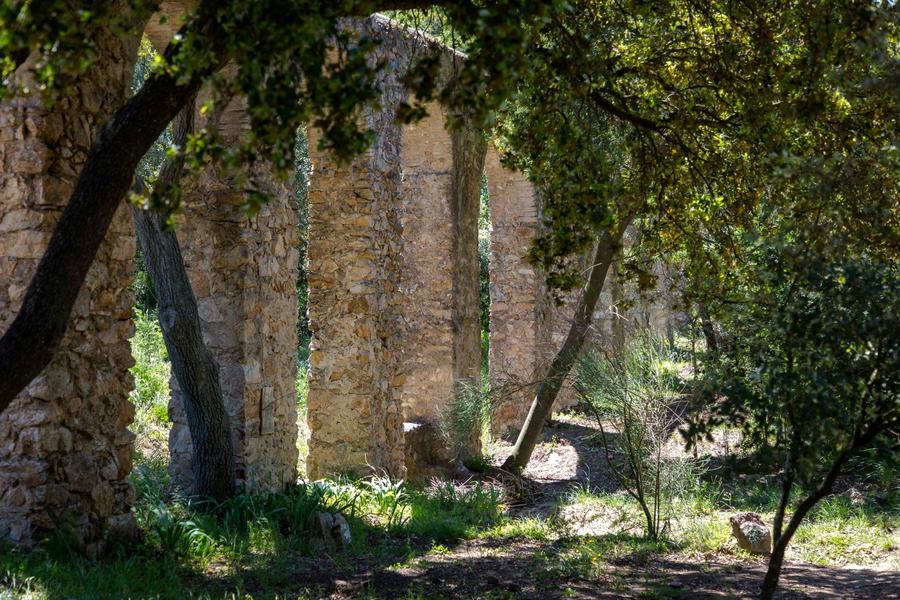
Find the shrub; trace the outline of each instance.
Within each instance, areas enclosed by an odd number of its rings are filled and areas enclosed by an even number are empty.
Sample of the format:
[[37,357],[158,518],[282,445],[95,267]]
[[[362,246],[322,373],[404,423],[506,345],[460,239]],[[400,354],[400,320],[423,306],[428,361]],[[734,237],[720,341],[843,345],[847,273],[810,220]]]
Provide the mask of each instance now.
[[668,458],[665,449],[671,435],[682,421],[679,410],[683,404],[681,388],[675,367],[675,355],[662,339],[649,332],[641,332],[617,355],[586,354],[579,363],[576,374],[576,386],[584,403],[596,417],[607,460],[617,479],[638,502],[646,520],[645,532],[648,537],[656,540],[666,532],[671,514],[673,500],[685,492],[685,487],[695,480],[695,464],[688,458]]
[[477,382],[460,381],[457,386],[457,390],[454,398],[441,412],[439,425],[441,432],[456,455],[464,460],[470,460],[475,456],[479,456],[480,438],[489,427],[489,405],[487,391]]
[[216,547],[215,541],[198,523],[189,518],[181,517],[166,505],[161,502],[150,510],[146,524],[150,535],[157,542],[164,553],[203,559],[212,555]]

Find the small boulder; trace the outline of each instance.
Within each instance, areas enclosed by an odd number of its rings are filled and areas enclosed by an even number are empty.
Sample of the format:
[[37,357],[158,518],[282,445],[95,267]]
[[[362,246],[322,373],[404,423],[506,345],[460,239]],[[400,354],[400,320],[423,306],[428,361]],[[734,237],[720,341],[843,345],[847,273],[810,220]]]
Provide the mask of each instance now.
[[351,539],[351,534],[349,525],[344,516],[340,513],[332,514],[324,512],[317,512],[316,517],[323,538],[326,543],[331,546],[340,549],[346,548],[350,545]]
[[426,482],[435,477],[446,479],[452,478],[459,470],[454,456],[436,424],[425,422],[405,422],[403,425],[406,473],[406,480],[412,482]]
[[755,554],[770,554],[772,545],[771,531],[762,519],[758,513],[747,512],[731,516],[730,521],[733,535],[742,549]]
[[338,542],[338,547],[343,548],[349,547],[351,540],[351,533],[349,525],[345,518],[342,514],[338,513],[334,515],[334,521],[333,532],[335,537]]

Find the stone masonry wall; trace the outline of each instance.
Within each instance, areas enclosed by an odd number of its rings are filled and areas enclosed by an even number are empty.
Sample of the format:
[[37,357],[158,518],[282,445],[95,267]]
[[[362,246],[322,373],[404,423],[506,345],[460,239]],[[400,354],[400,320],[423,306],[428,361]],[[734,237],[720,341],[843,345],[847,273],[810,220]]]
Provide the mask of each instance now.
[[[452,326],[454,334],[454,381],[458,384],[462,382],[477,383],[480,377],[481,365],[480,270],[478,243],[481,193],[487,147],[482,131],[467,120],[452,132],[453,152],[452,224],[454,233],[453,258],[453,309]],[[472,432],[479,437],[481,432]]]
[[[277,490],[297,480],[297,419],[295,383],[297,352],[297,321],[296,284],[298,269],[298,216],[291,191],[260,167],[254,175],[258,181],[268,182],[266,191],[272,200],[250,219],[241,208],[247,198],[228,177],[212,168],[182,181],[184,208],[176,231],[197,303],[204,340],[219,364],[221,389],[231,421],[238,483],[250,491]],[[169,471],[175,486],[188,492],[192,491],[191,442],[182,393],[173,375],[169,414],[172,424],[169,441],[170,455]],[[151,18],[145,33],[161,53],[179,26],[190,1],[162,2],[158,13]],[[198,112],[197,125],[214,127],[225,144],[236,143],[248,128],[244,99],[236,98],[216,114],[214,123],[205,123]],[[227,77],[234,67],[227,65],[222,74]]]
[[[297,450],[297,418],[294,379],[296,370],[297,332],[296,284],[298,231],[296,210],[290,193],[273,185],[271,201],[252,219],[240,208],[246,197],[210,168],[198,179],[184,182],[185,214],[176,231],[197,302],[204,340],[218,362],[223,398],[231,419],[238,482],[251,490],[277,490],[296,480]],[[173,424],[170,433],[170,473],[175,484],[186,491],[192,488],[190,435],[178,382],[173,378],[169,413]]]
[[[438,424],[445,417],[461,381],[478,382],[480,365],[479,275],[477,239],[480,187],[484,161],[484,144],[480,133],[467,128],[452,132],[447,130],[447,115],[439,103],[428,105],[429,117],[403,128],[403,179],[402,202],[403,246],[401,286],[404,328],[401,365],[404,381],[401,394],[405,422]],[[478,452],[478,432],[473,432],[470,451]]]
[[308,248],[309,324],[312,334],[309,377],[308,418],[311,433],[307,466],[308,477],[314,480],[335,472],[365,473],[371,468],[383,469],[397,477],[403,477],[402,441],[400,437],[402,418],[399,390],[404,382],[399,372],[400,301],[395,291],[399,277],[400,228],[399,213],[399,132],[385,116],[371,111],[367,116],[373,123],[381,120],[387,132],[374,147],[348,165],[339,166],[316,149],[317,135],[310,131],[310,156],[314,167],[310,179],[309,207],[310,239]]
[[[295,383],[297,346],[297,325],[296,282],[298,270],[298,216],[291,192],[261,167],[256,174],[258,180],[266,182],[271,201],[250,219],[242,209],[247,197],[227,178],[211,167],[199,177],[183,181],[185,207],[177,232],[185,264],[197,300],[204,340],[218,362],[223,399],[231,419],[236,465],[236,480],[250,490],[277,490],[297,480],[297,420]],[[184,490],[191,490],[191,442],[181,392],[173,375],[169,412],[173,424],[170,434],[170,472],[175,483]],[[227,143],[236,141],[246,127],[242,101],[236,100],[226,107],[214,125]]]
[[[127,429],[135,412],[127,397],[133,381],[128,369],[133,364],[128,339],[132,334],[130,283],[135,244],[129,209],[123,205],[116,215],[76,301],[65,338],[54,360],[0,416],[0,539],[28,546],[50,532],[67,532],[91,554],[100,548],[105,531],[131,531],[133,491],[127,479],[132,466],[133,436]],[[109,115],[125,101],[139,37],[122,36],[101,32],[97,34],[98,58],[56,105],[46,110],[35,96],[21,96],[0,105],[0,305],[0,334],[10,325],[22,301],[27,286],[76,181],[91,144]]]
[[406,332],[403,347],[404,382],[401,393],[405,421],[414,422],[437,422],[443,407],[452,400],[454,375],[452,311],[453,293],[453,245],[454,241],[452,196],[453,176],[452,140],[444,125],[445,115],[438,102],[428,105],[429,118],[403,128],[403,142],[402,235],[404,244],[401,287],[403,315]]
[[[380,468],[397,477],[404,473],[402,421],[436,422],[452,399],[456,380],[477,378],[479,361],[477,232],[478,192],[483,156],[482,141],[469,132],[474,154],[462,152],[459,141],[445,129],[446,115],[438,104],[429,105],[429,117],[413,126],[400,127],[395,120],[395,107],[409,94],[400,80],[417,55],[435,49],[431,42],[378,16],[359,22],[360,27],[384,40],[373,59],[387,61],[381,76],[382,96],[379,108],[366,110],[363,125],[376,133],[375,146],[348,166],[338,166],[316,148],[318,134],[310,132],[310,152],[313,165],[310,190],[309,294],[310,328],[313,333],[310,361],[309,421],[311,433],[308,470],[311,479],[342,471],[364,472]],[[443,68],[449,71],[456,56],[445,51]]]
[[393,36],[375,19],[351,21],[359,32],[388,38],[370,59],[387,61],[379,82],[382,92],[378,108],[365,108],[362,126],[374,131],[377,137],[368,151],[348,164],[338,164],[318,148],[319,132],[309,130],[311,169],[309,196],[309,243],[308,247],[309,321],[311,333],[308,408],[310,434],[307,473],[310,480],[341,472],[367,473],[375,469],[401,479],[405,475],[400,390],[404,382],[400,367],[400,341],[402,337],[402,307],[399,292],[402,234],[400,216],[402,181],[402,132],[394,117],[396,107],[407,95],[401,80],[404,40]]
[[486,166],[491,212],[490,296],[490,342],[489,369],[492,389],[496,390],[491,409],[491,428],[493,435],[508,437],[517,433],[527,416],[535,391],[535,384],[541,376],[547,358],[553,358],[544,335],[547,304],[543,276],[527,262],[526,256],[539,224],[539,207],[535,189],[523,174],[503,167],[496,151],[491,146],[487,152]]

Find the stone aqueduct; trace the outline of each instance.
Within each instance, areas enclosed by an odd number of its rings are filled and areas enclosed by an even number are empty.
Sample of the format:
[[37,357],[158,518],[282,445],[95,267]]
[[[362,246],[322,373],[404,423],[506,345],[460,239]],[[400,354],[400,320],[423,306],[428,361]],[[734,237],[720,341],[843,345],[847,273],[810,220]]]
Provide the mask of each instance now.
[[[404,421],[434,421],[460,381],[478,378],[480,362],[477,227],[482,173],[487,172],[492,216],[490,378],[533,381],[556,341],[541,278],[523,259],[539,218],[535,191],[522,174],[505,169],[479,130],[446,130],[444,108],[433,103],[425,120],[402,128],[393,119],[394,106],[408,95],[399,76],[412,57],[424,51],[441,51],[446,69],[462,58],[377,16],[358,24],[383,38],[381,51],[389,66],[382,75],[381,108],[366,110],[364,120],[378,135],[370,151],[343,167],[316,151],[316,131],[309,131],[312,166],[309,195],[309,319],[313,336],[310,359],[308,478],[375,468],[404,477]],[[63,345],[52,363],[0,417],[0,539],[30,545],[42,530],[68,526],[90,547],[107,532],[130,529],[134,493],[127,479],[132,468],[134,407],[129,403],[133,296],[130,291],[136,242],[128,206],[122,205],[79,295]],[[242,211],[243,195],[212,169],[184,183],[185,216],[177,231],[198,303],[206,340],[219,362],[224,398],[232,419],[239,480],[252,489],[277,489],[297,479],[295,378],[298,217],[289,190],[272,180],[272,201],[250,220]],[[93,140],[108,116],[126,99],[139,40],[103,34],[98,38],[99,57],[54,109],[44,109],[36,97],[18,97],[0,107],[0,333],[11,323]],[[175,482],[190,489],[190,436],[176,382],[170,404],[170,471]],[[527,385],[493,406],[492,427],[497,434],[521,425],[531,400]],[[178,20],[152,18],[145,32],[157,48],[164,48]],[[218,126],[225,137],[240,135],[245,122],[238,102],[226,110]],[[183,4],[164,1],[162,11],[176,17]]]

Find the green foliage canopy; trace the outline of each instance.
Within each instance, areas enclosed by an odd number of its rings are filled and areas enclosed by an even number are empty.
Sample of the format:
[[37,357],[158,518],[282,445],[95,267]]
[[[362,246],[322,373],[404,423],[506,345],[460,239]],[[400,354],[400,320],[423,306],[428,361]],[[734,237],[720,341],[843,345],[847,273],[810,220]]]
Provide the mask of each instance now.
[[853,223],[880,223],[882,247],[896,242],[897,212],[888,208],[897,191],[898,41],[898,12],[892,2],[715,2],[590,0],[554,17],[541,33],[526,76],[500,114],[497,130],[510,164],[526,170],[543,191],[546,229],[532,250],[531,259],[550,273],[551,284],[565,288],[579,281],[571,255],[587,251],[599,230],[637,216],[646,242],[667,253],[678,247],[690,253],[708,276],[725,277],[738,258],[732,250],[738,226],[755,218],[765,195],[771,211],[804,194],[808,211],[823,201],[821,189],[840,185],[848,192],[839,201],[854,205]]

